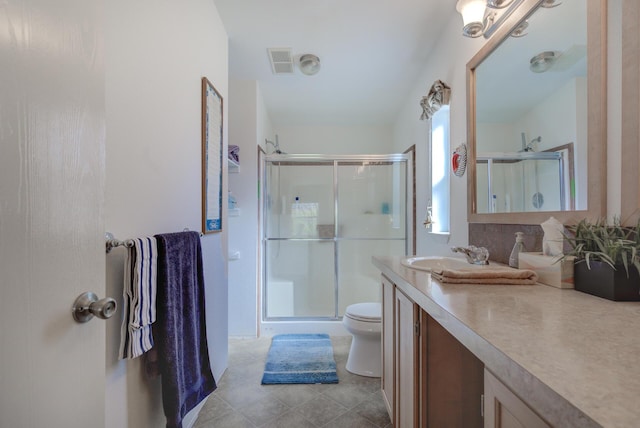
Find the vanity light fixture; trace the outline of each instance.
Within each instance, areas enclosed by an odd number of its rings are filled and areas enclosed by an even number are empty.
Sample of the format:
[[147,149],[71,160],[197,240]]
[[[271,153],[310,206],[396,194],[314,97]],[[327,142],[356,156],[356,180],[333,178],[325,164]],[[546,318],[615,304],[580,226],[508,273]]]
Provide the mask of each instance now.
[[481,36],[485,27],[485,12],[487,4],[486,0],[457,0],[456,9],[462,16],[463,20],[463,34],[464,36],[473,38]]
[[[457,0],[456,9],[462,16],[463,20],[463,36],[475,38],[481,36],[494,22],[496,14],[493,10],[506,8],[512,4],[514,0]],[[556,0],[546,0],[554,3]]]
[[310,54],[305,54],[300,56],[299,63],[299,67],[302,73],[306,75],[315,75],[320,69],[320,59],[316,55]]

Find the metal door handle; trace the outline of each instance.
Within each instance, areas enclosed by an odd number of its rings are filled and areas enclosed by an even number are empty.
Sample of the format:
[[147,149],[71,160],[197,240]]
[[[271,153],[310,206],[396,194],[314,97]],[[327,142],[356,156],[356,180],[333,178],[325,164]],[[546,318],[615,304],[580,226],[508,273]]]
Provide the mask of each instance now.
[[77,322],[82,323],[88,322],[90,320],[95,316],[102,319],[108,319],[115,313],[117,308],[116,301],[112,298],[105,298],[98,300],[97,295],[91,292],[85,292],[79,296],[75,301],[72,310],[73,317]]

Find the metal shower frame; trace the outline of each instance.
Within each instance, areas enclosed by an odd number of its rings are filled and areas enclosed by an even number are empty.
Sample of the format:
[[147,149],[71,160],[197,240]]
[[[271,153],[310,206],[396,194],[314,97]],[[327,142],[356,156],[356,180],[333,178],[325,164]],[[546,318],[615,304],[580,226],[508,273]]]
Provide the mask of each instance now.
[[[409,254],[410,243],[409,234],[409,198],[410,182],[413,178],[409,163],[414,161],[409,153],[403,154],[371,155],[338,155],[316,154],[271,154],[263,156],[261,168],[262,172],[260,191],[262,200],[261,209],[263,213],[261,228],[261,284],[260,288],[261,296],[261,321],[338,321],[342,319],[339,315],[339,257],[338,242],[343,241],[355,239],[338,237],[339,220],[338,205],[338,167],[341,163],[350,162],[373,163],[400,163],[404,165],[405,178],[404,195],[404,233],[405,255]],[[267,246],[268,241],[333,241],[334,251],[334,271],[333,275],[334,285],[334,317],[267,317],[267,261],[268,257]],[[332,163],[333,169],[334,229],[332,238],[267,238],[267,215],[268,211],[266,193],[269,186],[267,170],[267,165],[274,162],[322,164]],[[380,238],[357,238],[354,240],[385,240]],[[399,238],[386,238],[395,241]]]

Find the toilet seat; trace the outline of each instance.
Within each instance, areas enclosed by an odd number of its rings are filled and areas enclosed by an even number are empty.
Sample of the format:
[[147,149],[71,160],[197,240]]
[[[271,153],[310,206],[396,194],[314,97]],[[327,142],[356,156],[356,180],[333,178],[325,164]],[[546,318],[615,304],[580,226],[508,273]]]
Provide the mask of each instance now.
[[345,311],[345,317],[358,321],[363,322],[377,323],[381,322],[381,303],[356,303],[348,306]]

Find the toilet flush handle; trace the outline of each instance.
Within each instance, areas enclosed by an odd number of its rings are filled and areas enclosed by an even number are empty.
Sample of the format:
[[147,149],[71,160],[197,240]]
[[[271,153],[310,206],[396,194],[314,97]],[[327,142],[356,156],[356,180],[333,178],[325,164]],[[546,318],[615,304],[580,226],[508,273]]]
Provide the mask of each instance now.
[[73,319],[80,323],[84,323],[89,321],[95,316],[102,319],[107,319],[113,316],[117,308],[116,301],[112,298],[108,297],[102,299],[98,299],[96,294],[91,292],[85,292],[79,296],[75,301],[72,310]]

